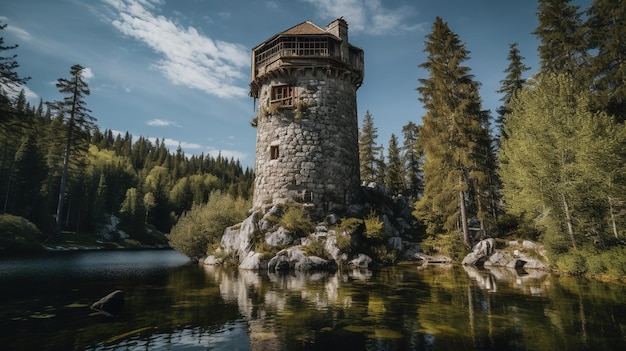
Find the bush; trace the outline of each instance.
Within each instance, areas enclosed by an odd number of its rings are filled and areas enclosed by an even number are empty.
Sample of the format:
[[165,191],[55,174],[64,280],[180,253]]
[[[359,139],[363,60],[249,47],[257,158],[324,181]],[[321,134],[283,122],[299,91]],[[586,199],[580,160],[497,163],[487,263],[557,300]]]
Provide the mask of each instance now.
[[236,199],[227,194],[223,194],[219,191],[215,191],[211,193],[207,204],[194,204],[190,210],[182,214],[178,222],[172,229],[168,237],[170,246],[179,252],[195,260],[200,258],[205,255],[210,246],[214,246],[220,243],[224,230],[228,227],[242,221],[246,218],[249,207],[248,202],[240,198]]
[[556,262],[556,266],[561,270],[569,274],[576,275],[584,275],[587,271],[587,267],[586,260],[584,256],[581,251],[577,250],[571,250],[571,251],[561,255],[557,258]]
[[452,232],[448,233],[427,237],[422,243],[422,248],[423,252],[429,255],[442,255],[457,261],[461,261],[467,254],[467,250],[460,237],[459,232]]
[[307,213],[302,205],[298,204],[290,204],[280,220],[280,226],[281,226],[291,232],[297,237],[304,237],[313,232],[315,228],[314,224],[311,220],[308,213]]
[[32,223],[21,217],[7,214],[0,215],[0,254],[12,254],[29,253],[43,251],[43,247],[38,240],[42,238],[42,235],[38,228]]
[[381,222],[378,216],[373,212],[371,212],[365,220],[365,232],[364,234],[366,238],[374,243],[381,243],[385,241],[385,233],[383,229],[383,222]]
[[309,235],[308,240],[309,238],[307,245],[303,246],[302,249],[308,256],[316,256],[322,258],[327,258],[327,253],[324,246],[324,242],[318,239],[313,235]]

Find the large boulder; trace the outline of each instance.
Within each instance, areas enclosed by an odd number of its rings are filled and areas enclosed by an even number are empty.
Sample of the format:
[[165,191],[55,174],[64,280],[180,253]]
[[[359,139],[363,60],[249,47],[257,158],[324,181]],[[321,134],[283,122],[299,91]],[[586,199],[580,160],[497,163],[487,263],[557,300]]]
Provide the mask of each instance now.
[[290,270],[301,271],[330,270],[331,269],[336,268],[335,262],[331,261],[315,256],[307,256],[301,249],[301,248],[297,246],[282,250],[276,254],[273,258],[269,260],[267,267],[269,272],[282,272]]
[[372,258],[366,255],[361,253],[362,254],[359,254],[353,259],[348,263],[348,266],[352,268],[368,268],[371,263],[374,262]]
[[285,246],[291,244],[293,241],[293,236],[288,230],[283,227],[279,227],[275,232],[269,232],[265,234],[265,242],[269,245],[275,247]]
[[241,223],[227,228],[224,233],[221,240],[221,245],[227,253],[235,253],[239,258],[240,262],[244,260],[252,248],[254,233],[256,232],[260,214],[257,210]]

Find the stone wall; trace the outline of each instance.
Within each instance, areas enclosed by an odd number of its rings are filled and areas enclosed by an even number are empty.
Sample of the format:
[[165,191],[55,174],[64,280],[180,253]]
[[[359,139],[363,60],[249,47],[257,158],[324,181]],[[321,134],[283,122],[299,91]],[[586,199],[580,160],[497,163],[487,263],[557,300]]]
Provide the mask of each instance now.
[[[356,99],[357,86],[349,79],[343,79],[340,73],[319,68],[298,69],[296,73],[277,74],[263,83],[258,98],[257,129],[255,173],[255,185],[253,205],[255,209],[266,209],[274,204],[287,202],[292,200],[314,204],[316,208],[324,211],[342,208],[353,201],[360,184],[358,150],[358,121]],[[297,104],[289,107],[280,107],[270,104],[271,86],[279,84],[289,84],[297,87]],[[278,151],[278,157],[273,160],[272,153]]]

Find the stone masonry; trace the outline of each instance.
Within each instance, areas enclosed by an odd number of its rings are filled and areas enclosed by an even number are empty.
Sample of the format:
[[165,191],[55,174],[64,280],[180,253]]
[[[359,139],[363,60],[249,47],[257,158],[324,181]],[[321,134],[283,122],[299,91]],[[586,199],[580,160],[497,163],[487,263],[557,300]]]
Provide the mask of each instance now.
[[[253,76],[250,95],[259,101],[255,122],[257,130],[255,170],[256,175],[253,204],[254,209],[267,209],[275,204],[294,201],[312,205],[320,212],[340,209],[353,202],[360,185],[358,146],[358,124],[356,92],[363,79],[363,52],[347,43],[347,25],[343,19],[337,19],[324,30],[309,22],[305,22],[271,38],[253,50]],[[267,49],[268,45],[279,47],[316,47],[315,51],[278,51],[271,60],[265,59],[262,65],[254,61],[262,50],[277,52],[273,47]],[[289,87],[288,102],[277,103],[276,87]],[[321,44],[309,44],[313,41]]]

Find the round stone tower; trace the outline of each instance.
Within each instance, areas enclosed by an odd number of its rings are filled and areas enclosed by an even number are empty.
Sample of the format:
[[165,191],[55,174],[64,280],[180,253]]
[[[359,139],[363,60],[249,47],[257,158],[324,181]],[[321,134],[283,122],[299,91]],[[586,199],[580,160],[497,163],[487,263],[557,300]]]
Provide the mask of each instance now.
[[348,24],[340,17],[323,29],[308,21],[304,22],[273,36],[252,50],[252,62],[250,94],[258,103],[257,113],[253,123],[257,129],[253,208],[266,209],[274,204],[295,201],[313,206],[318,212],[343,209],[354,200],[360,185],[358,139],[358,124],[356,92],[362,83],[364,72],[364,51],[348,43]]

